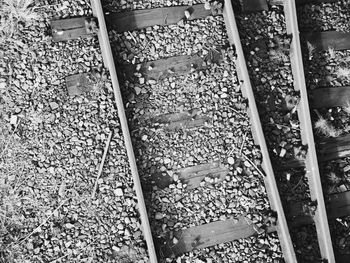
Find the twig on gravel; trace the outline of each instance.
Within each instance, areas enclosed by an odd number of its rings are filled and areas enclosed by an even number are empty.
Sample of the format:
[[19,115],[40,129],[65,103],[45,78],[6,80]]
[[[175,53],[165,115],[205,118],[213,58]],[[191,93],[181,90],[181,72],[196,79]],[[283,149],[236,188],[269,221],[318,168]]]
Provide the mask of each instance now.
[[245,157],[245,158],[258,172],[258,173],[264,177],[265,177],[265,175],[255,164],[252,160],[250,160],[248,156],[247,156],[243,153],[240,154],[244,157]]
[[91,199],[94,199],[97,189],[98,185],[98,181],[102,173],[103,168],[108,151],[110,143],[112,138],[113,133],[112,130],[109,134],[105,147],[102,159],[100,165],[96,180],[95,179],[95,183],[93,191],[91,195]]
[[235,112],[235,113],[244,117],[246,117],[244,114],[233,108],[229,106],[224,106],[230,109]]
[[138,42],[129,30],[128,32],[129,36],[133,39],[136,44],[138,44]]
[[240,148],[239,155],[242,155],[243,147],[244,147],[247,135],[247,132],[246,132],[243,137],[243,141],[241,147]]
[[23,239],[20,241],[18,245],[20,245],[32,235],[42,226],[48,222],[48,221],[56,211],[57,211],[71,198],[67,198],[69,199],[66,199],[62,202],[61,203],[54,211],[50,213],[50,215],[46,217],[44,221],[38,226],[29,234]]
[[258,173],[264,177],[265,177],[265,175],[255,164],[250,158],[249,160],[249,157],[242,152],[241,153],[236,150],[237,149],[233,149],[227,154],[230,155],[234,152],[237,156],[243,156],[255,169],[256,171],[257,169]]

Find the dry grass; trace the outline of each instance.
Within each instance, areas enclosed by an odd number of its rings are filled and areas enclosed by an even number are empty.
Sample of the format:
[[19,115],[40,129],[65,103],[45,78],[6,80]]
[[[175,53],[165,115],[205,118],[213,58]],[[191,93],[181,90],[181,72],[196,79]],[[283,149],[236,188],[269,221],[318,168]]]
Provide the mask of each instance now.
[[27,222],[28,214],[34,214],[43,213],[44,209],[36,198],[32,190],[27,186],[27,182],[34,169],[28,159],[26,153],[26,148],[16,135],[15,131],[11,131],[8,125],[4,122],[0,120],[0,240],[3,240],[0,243],[0,262],[16,262],[15,259],[20,257],[17,252],[19,250],[15,243],[21,238],[19,231]]
[[280,61],[284,62],[288,62],[290,59],[288,53],[284,52],[286,51],[281,48],[277,48],[279,49],[271,50],[269,52],[269,56],[270,54],[271,59]]
[[341,67],[337,69],[335,73],[337,77],[337,78],[342,79],[350,80],[350,69],[346,67]]
[[114,252],[114,259],[121,263],[131,263],[138,262],[141,258],[142,260],[142,254],[138,253],[138,251],[130,247],[124,246],[118,252]]
[[309,57],[309,59],[310,61],[313,57],[315,50],[316,49],[314,45],[313,45],[309,42],[307,40],[307,45]]
[[328,52],[330,56],[330,58],[334,59],[335,57],[335,52],[334,47],[330,46],[329,45]]
[[318,117],[320,118],[316,121],[315,126],[317,132],[327,137],[338,137],[341,133],[341,131],[337,129],[332,125],[325,119],[321,116]]
[[20,24],[24,24],[25,25],[36,19],[40,16],[38,15],[33,8],[34,0],[0,0],[0,11],[1,15],[0,24],[0,43],[1,43],[7,40],[11,40],[12,35],[17,31]]

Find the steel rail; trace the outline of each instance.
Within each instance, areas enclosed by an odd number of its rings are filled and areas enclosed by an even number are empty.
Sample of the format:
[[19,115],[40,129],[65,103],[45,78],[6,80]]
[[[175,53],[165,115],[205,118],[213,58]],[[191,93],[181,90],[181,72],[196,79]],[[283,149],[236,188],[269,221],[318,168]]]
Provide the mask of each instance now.
[[119,83],[110,43],[104,15],[100,0],[91,0],[91,3],[94,15],[97,17],[99,25],[98,37],[102,52],[105,65],[109,70],[112,82],[115,100],[116,105],[126,148],[130,167],[136,193],[138,204],[138,208],[140,215],[143,233],[145,238],[149,255],[150,263],[158,263],[149,222],[141,184],[137,168],[136,160],[133,149],[126,116]]
[[332,243],[328,222],[324,199],[321,182],[316,150],[314,141],[313,130],[308,102],[308,98],[305,79],[299,33],[297,18],[296,6],[294,0],[284,0],[284,10],[287,29],[287,34],[292,34],[292,40],[290,52],[290,56],[294,81],[294,86],[295,90],[300,91],[300,102],[298,106],[298,115],[301,126],[301,134],[302,142],[308,146],[308,150],[306,158],[306,174],[308,177],[311,199],[317,202],[317,208],[313,218],[315,223],[321,255],[325,259],[330,263],[335,262],[335,258]]
[[230,44],[235,46],[237,55],[236,65],[238,76],[242,84],[242,94],[248,98],[250,113],[250,117],[255,134],[253,133],[256,142],[260,147],[263,161],[262,166],[266,176],[264,177],[265,185],[270,204],[272,209],[277,212],[278,218],[276,227],[282,250],[286,263],[297,262],[293,246],[288,227],[283,208],[280,198],[272,166],[267,147],[259,116],[251,83],[241,43],[232,5],[230,0],[225,0],[224,9],[223,13]]

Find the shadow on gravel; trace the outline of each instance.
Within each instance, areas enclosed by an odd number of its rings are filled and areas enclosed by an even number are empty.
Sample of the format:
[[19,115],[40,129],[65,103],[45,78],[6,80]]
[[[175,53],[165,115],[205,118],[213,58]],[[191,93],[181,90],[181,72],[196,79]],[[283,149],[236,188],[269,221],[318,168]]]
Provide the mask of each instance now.
[[[306,193],[305,169],[289,169],[281,172],[280,166],[288,163],[292,160],[304,160],[307,147],[302,145],[296,109],[299,101],[299,93],[294,90],[289,54],[291,38],[286,33],[284,16],[282,7],[270,7],[270,11],[266,12],[253,13],[249,15],[237,15],[237,22],[243,46],[260,116],[262,122],[266,140],[275,172],[276,179],[283,203],[285,208],[305,199]],[[316,236],[314,225],[292,228],[291,235],[296,246],[295,251],[300,262],[322,262]],[[308,71],[309,56],[304,59],[307,79],[313,80],[313,72]],[[307,45],[303,43],[304,55],[308,54]],[[292,223],[291,217],[287,222]],[[311,54],[316,51],[312,50]]]
[[[335,63],[330,63],[328,58],[333,56],[334,51],[331,47],[327,50],[319,50],[304,38],[302,33],[321,32],[325,30],[321,28],[324,23],[317,13],[319,7],[324,8],[320,4],[312,6],[312,9],[316,15],[309,15],[310,10],[307,5],[298,6],[298,13],[299,29],[301,33],[301,42],[306,83],[309,95],[309,106],[313,100],[317,100],[319,98],[313,97],[310,93],[311,90],[332,86],[332,82],[334,79],[334,74],[331,70],[335,65]],[[339,167],[339,162],[324,162],[320,167],[321,178],[323,187],[323,192],[327,194],[333,192],[335,183],[333,178],[339,178],[344,172]],[[333,248],[336,255],[337,261],[342,262],[339,255],[344,252],[338,244],[346,242],[342,239],[339,241],[339,236],[343,235],[344,231],[349,231],[338,220],[328,219],[329,221],[333,244]],[[331,113],[326,108],[315,110],[311,110],[311,116],[314,126],[321,116],[326,116]],[[324,135],[318,134],[316,129],[314,129],[315,140],[316,142],[324,137]],[[327,176],[332,174],[336,172],[337,176],[333,177]],[[312,41],[316,42],[321,40],[317,38]],[[319,161],[322,157],[318,152]],[[342,182],[338,182],[339,185]],[[340,232],[339,229],[343,229]]]

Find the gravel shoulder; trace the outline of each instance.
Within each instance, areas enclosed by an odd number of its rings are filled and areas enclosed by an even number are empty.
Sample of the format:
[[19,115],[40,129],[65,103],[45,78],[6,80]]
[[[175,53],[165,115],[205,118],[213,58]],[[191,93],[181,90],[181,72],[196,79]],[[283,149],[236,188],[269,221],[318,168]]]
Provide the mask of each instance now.
[[[137,209],[137,203],[123,141],[115,108],[110,81],[103,64],[97,38],[75,40],[54,44],[49,37],[49,19],[58,19],[92,14],[89,3],[84,1],[63,1],[59,3],[41,3],[41,6],[35,5],[35,12],[39,15],[36,19],[26,23],[19,23],[17,30],[9,41],[1,46],[1,55],[5,58],[1,64],[1,145],[1,199],[2,218],[0,262],[120,262],[131,259],[146,263],[147,257]],[[91,71],[97,79],[94,91],[84,96],[68,97],[65,85],[65,76]],[[102,176],[98,183],[98,190],[95,198],[91,200],[91,196],[107,138],[112,130],[114,133]]]

